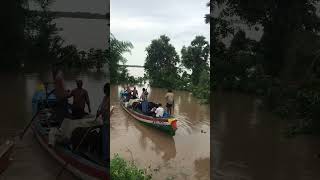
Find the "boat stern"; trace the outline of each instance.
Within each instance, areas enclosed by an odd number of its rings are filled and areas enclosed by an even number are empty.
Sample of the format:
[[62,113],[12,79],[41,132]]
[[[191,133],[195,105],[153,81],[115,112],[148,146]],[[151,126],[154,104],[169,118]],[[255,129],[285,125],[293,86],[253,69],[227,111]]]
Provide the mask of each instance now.
[[170,124],[173,131],[175,132],[177,129],[177,120],[175,118],[171,118],[169,119],[168,120],[169,124]]

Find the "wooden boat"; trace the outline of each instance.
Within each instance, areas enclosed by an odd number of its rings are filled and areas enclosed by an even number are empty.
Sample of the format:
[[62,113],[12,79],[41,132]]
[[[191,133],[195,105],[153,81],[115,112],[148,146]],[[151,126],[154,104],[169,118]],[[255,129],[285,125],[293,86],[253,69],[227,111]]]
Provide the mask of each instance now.
[[157,129],[161,130],[170,134],[171,135],[175,135],[175,131],[177,130],[177,121],[174,117],[164,118],[157,118],[150,116],[145,115],[140,112],[137,111],[130,108],[125,107],[125,103],[124,102],[120,100],[120,103],[122,107],[127,113],[140,122],[146,125],[151,126]]
[[13,150],[14,144],[13,142],[8,140],[9,141],[7,141],[0,146],[0,174],[5,170],[6,170],[10,163],[10,155],[12,154]]
[[49,128],[45,127],[40,119],[36,119],[32,127],[36,138],[39,141],[43,148],[47,150],[52,157],[54,157],[57,161],[63,165],[68,164],[66,168],[76,176],[81,179],[86,180],[107,180],[107,165],[94,160],[72,152],[71,148],[66,147],[68,146],[58,145],[58,144],[53,147],[49,145]]
[[[50,129],[48,126],[48,121],[50,125],[50,121],[48,119],[48,113],[47,109],[42,109],[37,117],[32,124],[32,128],[36,138],[45,150],[47,150],[51,156],[64,166],[67,164],[66,169],[72,173],[79,178],[85,180],[104,180],[108,179],[107,164],[96,158],[87,153],[74,153],[71,148],[66,145],[57,144],[53,147],[49,145],[49,135]],[[114,107],[110,107],[110,115],[112,112]],[[95,118],[91,118],[92,121]],[[72,121],[78,121],[77,119]]]

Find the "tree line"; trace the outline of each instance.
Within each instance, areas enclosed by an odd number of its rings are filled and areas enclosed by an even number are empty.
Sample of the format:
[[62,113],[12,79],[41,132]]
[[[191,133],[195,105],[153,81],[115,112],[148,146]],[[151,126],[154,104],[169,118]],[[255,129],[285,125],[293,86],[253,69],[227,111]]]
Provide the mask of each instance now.
[[[212,55],[213,81],[215,90],[236,91],[257,95],[263,98],[266,105],[281,117],[289,120],[292,127],[290,131],[294,133],[306,132],[311,133],[319,132],[320,128],[320,69],[319,52],[320,38],[319,34],[320,26],[320,20],[317,13],[318,9],[315,5],[320,1],[316,0],[311,1],[307,0],[278,1],[266,0],[237,0],[233,1],[223,0],[214,0],[210,5],[214,13],[207,17],[211,24],[211,41],[215,44],[211,47]],[[254,33],[262,34],[259,40],[249,37]]]
[[[209,98],[210,75],[209,72],[209,45],[204,36],[196,36],[189,46],[183,46],[181,50],[181,59],[174,47],[170,42],[170,38],[166,35],[162,35],[157,39],[152,40],[150,45],[146,49],[147,56],[145,60],[145,73],[144,77],[135,78],[129,75],[128,71],[125,66],[120,66],[120,64],[125,64],[128,60],[122,55],[125,53],[130,53],[133,46],[131,42],[118,40],[111,34],[110,41],[110,45],[109,60],[111,83],[119,83],[138,84],[149,80],[151,86],[169,89],[182,90],[186,90],[194,93],[195,96],[208,102]],[[191,71],[190,75],[187,70]]]
[[51,0],[37,0],[35,1],[39,7],[39,11],[34,11],[29,9],[27,0],[20,0],[16,1],[8,1],[4,2],[5,11],[1,11],[2,15],[2,22],[1,34],[4,39],[0,42],[1,46],[1,57],[0,66],[2,70],[18,70],[22,68],[33,68],[36,66],[45,68],[49,65],[59,65],[68,68],[95,68],[100,70],[107,61],[106,54],[106,50],[102,49],[90,49],[87,51],[80,50],[74,45],[65,45],[64,40],[58,34],[61,28],[58,28],[54,22],[55,14],[49,11],[49,7],[54,2]]
[[[183,46],[181,50],[181,57],[179,56],[174,47],[170,42],[170,38],[166,35],[162,35],[157,39],[152,40],[150,45],[146,48],[147,56],[144,64],[146,73],[145,75],[147,79],[149,79],[151,86],[170,89],[191,91],[195,96],[208,102],[210,93],[209,90],[210,83],[209,62],[209,45],[204,36],[196,36],[188,46]],[[187,72],[191,70],[191,75]]]

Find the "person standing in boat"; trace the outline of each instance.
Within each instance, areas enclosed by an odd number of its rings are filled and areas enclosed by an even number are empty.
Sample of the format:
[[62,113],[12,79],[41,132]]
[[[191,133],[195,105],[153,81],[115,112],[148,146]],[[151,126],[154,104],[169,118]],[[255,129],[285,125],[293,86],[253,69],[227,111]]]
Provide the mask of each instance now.
[[64,116],[68,114],[68,101],[67,99],[68,93],[65,89],[65,86],[63,74],[62,70],[58,70],[56,74],[54,82],[55,86],[55,90],[54,93],[56,97],[57,102],[56,103],[56,109],[55,107],[57,120],[58,121],[60,125],[64,118]]
[[132,92],[132,97],[133,99],[137,99],[138,97],[138,92],[135,86]]
[[126,101],[129,101],[132,97],[132,92],[129,86],[127,86],[127,94]]
[[[108,130],[110,129],[110,124],[109,120],[110,116],[110,98],[109,100],[110,94],[110,84],[108,83],[107,82],[104,86],[103,90],[105,95],[101,104],[99,108],[97,113],[96,118],[101,115],[103,120],[103,126],[101,127],[102,137],[102,153],[103,159],[106,163],[107,162],[110,160],[108,159],[109,157],[109,144],[108,139],[109,141],[109,135],[110,135]],[[106,164],[109,166],[109,164],[107,163]]]
[[90,101],[89,98],[87,90],[83,89],[83,84],[82,80],[76,80],[77,88],[73,89],[69,95],[68,94],[68,98],[69,98],[73,97],[72,112],[73,117],[77,118],[81,118],[86,114],[85,110],[85,106],[87,103],[89,113],[91,113]]
[[166,102],[166,106],[168,114],[170,115],[172,114],[172,110],[174,107],[173,108],[174,100],[174,95],[171,89],[169,89],[165,96]]
[[148,107],[148,99],[147,101],[148,94],[147,90],[144,88],[141,90],[143,91],[140,97],[140,98],[142,102],[141,101],[142,111],[143,113],[147,113]]

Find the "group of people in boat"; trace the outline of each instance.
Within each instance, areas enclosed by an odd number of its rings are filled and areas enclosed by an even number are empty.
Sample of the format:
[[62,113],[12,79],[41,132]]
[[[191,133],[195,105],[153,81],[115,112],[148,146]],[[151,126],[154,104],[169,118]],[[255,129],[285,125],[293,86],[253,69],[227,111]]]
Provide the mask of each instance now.
[[[83,88],[83,80],[76,80],[76,87],[72,90],[66,90],[62,71],[58,69],[58,72],[54,76],[54,85],[55,87],[53,92],[55,96],[56,100],[55,104],[51,107],[55,115],[54,119],[57,123],[57,128],[60,128],[63,122],[67,118],[76,121],[85,117],[91,113],[91,108],[89,96],[87,90]],[[79,127],[73,130],[72,135],[68,142],[72,147],[74,149],[82,142],[78,149],[94,149],[98,156],[102,157],[106,163],[109,156],[108,147],[106,146],[110,143],[107,143],[109,126],[108,120],[110,115],[109,101],[110,87],[109,83],[106,83],[103,88],[104,96],[100,105],[97,111],[95,121],[100,116],[103,122],[99,127],[94,130],[89,127]],[[73,103],[69,105],[68,100],[69,98],[73,98]],[[85,111],[85,107],[87,104],[88,112]],[[84,134],[86,134],[87,137],[84,137]],[[90,130],[90,132],[86,133],[86,132]]]
[[164,97],[166,101],[166,110],[161,103],[155,103],[150,101],[149,103],[148,98],[149,93],[148,93],[147,89],[143,88],[140,97],[137,95],[139,95],[138,90],[134,86],[132,90],[128,85],[127,88],[120,91],[121,98],[127,108],[131,108],[136,111],[145,115],[146,115],[159,118],[166,118],[170,117],[173,113],[174,103],[174,94],[170,88]]

